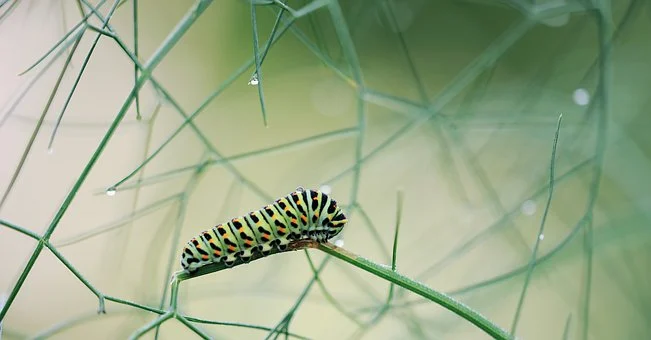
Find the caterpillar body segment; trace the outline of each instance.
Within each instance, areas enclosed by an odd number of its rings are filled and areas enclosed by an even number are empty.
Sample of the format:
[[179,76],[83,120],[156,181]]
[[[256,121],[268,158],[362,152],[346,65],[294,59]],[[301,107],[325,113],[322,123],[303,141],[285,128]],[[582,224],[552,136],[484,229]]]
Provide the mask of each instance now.
[[191,272],[204,265],[212,263],[221,262],[228,266],[232,266],[236,260],[249,261],[254,253],[260,253],[264,256],[268,255],[273,249],[285,250],[290,242],[296,240],[309,239],[321,242],[325,242],[340,233],[347,222],[347,218],[335,200],[320,191],[298,188],[297,190],[257,210],[235,218],[204,231],[190,240],[183,249],[181,256],[181,265],[184,270]]

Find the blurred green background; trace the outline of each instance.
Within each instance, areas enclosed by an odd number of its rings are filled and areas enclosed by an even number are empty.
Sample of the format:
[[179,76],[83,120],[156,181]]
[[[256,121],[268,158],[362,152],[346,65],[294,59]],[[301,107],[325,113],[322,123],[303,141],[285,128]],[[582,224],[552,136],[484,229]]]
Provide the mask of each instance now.
[[[152,75],[163,90],[147,82],[132,105],[79,190],[74,185],[134,86],[134,64],[114,40],[104,35],[92,50],[97,33],[87,28],[73,52],[74,35],[34,69],[19,76],[70,31],[90,11],[88,5],[71,1],[9,1],[0,2],[0,155],[0,220],[43,234],[71,191],[76,194],[53,234],[50,243],[101,293],[157,308],[167,308],[170,273],[179,270],[179,253],[187,240],[215,224],[257,208],[299,187],[331,188],[333,197],[346,206],[351,220],[343,233],[344,248],[379,263],[390,264],[398,189],[403,191],[404,203],[397,255],[398,271],[467,304],[509,331],[519,313],[516,334],[521,339],[647,339],[651,337],[650,242],[651,194],[651,119],[649,115],[651,2],[642,0],[469,1],[383,0],[287,2],[297,13],[284,11],[275,35],[278,40],[266,53],[258,86],[248,84],[254,72],[254,37],[250,1],[214,1],[156,67]],[[332,258],[319,276],[326,290],[314,284],[294,315],[288,331],[312,339],[483,339],[487,336],[473,325],[437,305],[398,288],[387,312],[383,312],[389,283]],[[57,339],[123,339],[155,317],[152,313],[107,301],[106,315],[97,315],[97,298],[46,248],[38,257],[2,321],[2,339],[21,339],[47,335]],[[282,320],[314,277],[305,255],[299,252],[277,255],[181,284],[179,311],[193,317],[273,328]],[[148,61],[192,5],[193,1],[138,1],[135,17],[132,0],[120,3],[110,21],[111,29],[132,53],[136,26],[140,62]],[[9,297],[38,242],[13,230],[0,226],[0,302]],[[283,6],[280,2],[256,5],[257,33],[262,51]],[[216,339],[262,339],[269,331],[219,325],[197,325]],[[556,156],[554,190],[542,237],[539,232],[548,193],[552,144],[560,113],[563,117]],[[197,335],[175,320],[162,325],[159,339],[193,338]],[[519,312],[518,307],[537,238],[537,260]],[[90,2],[103,17],[109,13],[114,1]],[[264,126],[259,91],[261,85],[268,126]],[[327,256],[309,251],[317,267]],[[98,16],[89,16],[88,23],[101,28]],[[190,125],[183,118],[200,109]],[[340,307],[357,318],[358,325],[342,312]],[[296,15],[288,30],[282,29]]]

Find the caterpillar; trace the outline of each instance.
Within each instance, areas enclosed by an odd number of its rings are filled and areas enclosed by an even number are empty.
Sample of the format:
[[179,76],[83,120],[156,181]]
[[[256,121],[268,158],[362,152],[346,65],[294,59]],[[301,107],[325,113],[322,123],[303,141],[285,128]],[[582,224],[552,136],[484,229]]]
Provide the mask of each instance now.
[[332,198],[320,191],[306,189],[299,187],[293,192],[256,211],[252,211],[245,215],[233,218],[229,221],[215,226],[202,232],[190,240],[183,249],[181,257],[181,265],[183,269],[191,273],[206,264],[222,262],[229,268],[239,259],[245,262],[249,262],[254,252],[258,252],[267,257],[274,247],[280,250],[286,250],[289,243],[295,240],[309,239],[320,242],[325,242],[340,233],[343,228],[348,221],[342,210]]

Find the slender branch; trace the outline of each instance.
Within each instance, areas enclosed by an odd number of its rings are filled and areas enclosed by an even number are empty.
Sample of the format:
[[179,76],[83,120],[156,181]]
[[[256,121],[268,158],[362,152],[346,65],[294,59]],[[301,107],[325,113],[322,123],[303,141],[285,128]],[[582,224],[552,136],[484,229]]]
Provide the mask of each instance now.
[[543,238],[545,225],[551,204],[554,189],[556,152],[562,119],[562,113],[558,118],[557,126],[553,143],[550,165],[549,186],[549,191],[539,230],[536,239],[529,262],[527,272],[517,306],[510,333],[515,336],[515,333],[530,280],[535,266],[539,245]]

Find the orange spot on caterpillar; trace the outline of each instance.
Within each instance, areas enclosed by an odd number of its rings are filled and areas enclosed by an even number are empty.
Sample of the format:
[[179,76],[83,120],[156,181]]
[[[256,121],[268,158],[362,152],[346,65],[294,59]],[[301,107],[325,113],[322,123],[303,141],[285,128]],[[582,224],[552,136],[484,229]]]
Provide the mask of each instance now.
[[302,214],[301,219],[304,223],[307,223],[307,217],[304,215],[303,216]]
[[229,251],[235,251],[237,248],[235,246],[229,245],[228,247]]
[[207,255],[202,255],[202,260],[209,260],[209,256]]
[[252,241],[250,240],[245,240],[244,242],[246,245],[251,246],[252,245]]
[[215,250],[214,253],[215,256],[221,256],[221,252],[217,250]]

